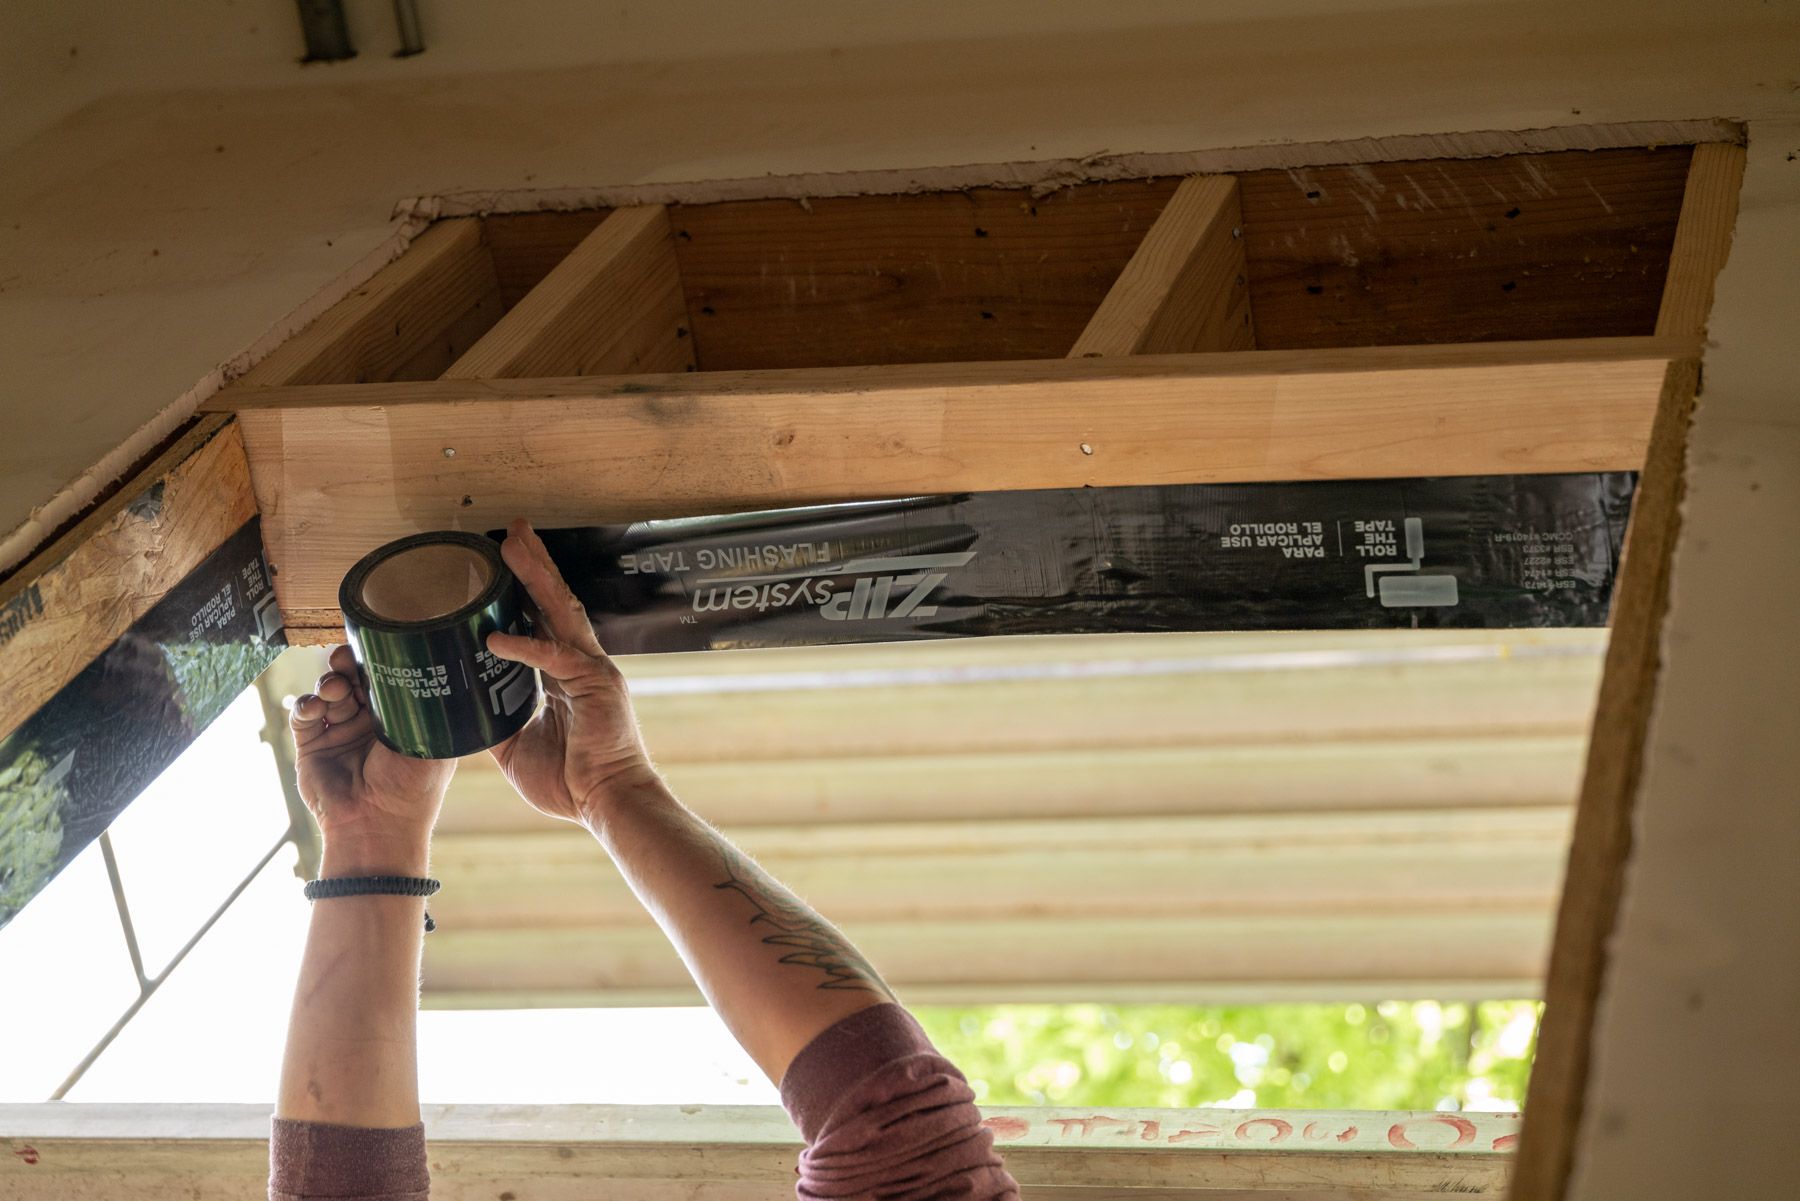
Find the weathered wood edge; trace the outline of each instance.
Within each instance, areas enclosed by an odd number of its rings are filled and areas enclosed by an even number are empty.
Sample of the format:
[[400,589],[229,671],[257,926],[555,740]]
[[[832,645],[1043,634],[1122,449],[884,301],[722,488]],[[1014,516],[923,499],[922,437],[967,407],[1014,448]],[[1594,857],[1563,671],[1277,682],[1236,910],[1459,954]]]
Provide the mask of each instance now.
[[[1608,943],[1616,922],[1631,850],[1632,823],[1660,670],[1662,631],[1668,605],[1672,555],[1679,540],[1687,443],[1699,373],[1699,350],[1671,363],[1666,373],[1623,556],[1613,622],[1546,982],[1546,1009],[1528,1098],[1514,1201],[1560,1201],[1564,1197],[1580,1132],[1591,1065],[1593,1026],[1609,963]],[[1700,339],[1711,307],[1714,283],[1729,253],[1746,155],[1740,146],[1708,143],[1694,152],[1656,334]]]
[[243,441],[234,420],[213,413],[198,420],[105,502],[11,573],[0,587],[0,738],[10,733],[91,663],[153,605],[257,513]]

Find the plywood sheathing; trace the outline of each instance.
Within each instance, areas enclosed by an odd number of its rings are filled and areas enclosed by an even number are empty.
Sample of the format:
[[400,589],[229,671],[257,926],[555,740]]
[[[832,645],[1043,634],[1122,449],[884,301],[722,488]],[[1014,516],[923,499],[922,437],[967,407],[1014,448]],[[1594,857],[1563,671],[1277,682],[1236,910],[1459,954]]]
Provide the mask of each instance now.
[[1158,216],[1179,179],[1089,184],[1034,198],[1024,190],[987,188],[941,193],[820,199],[801,206],[786,199],[683,206],[674,210],[682,268],[702,369],[743,369],[1050,358],[1065,356]]
[[1652,333],[1691,152],[1681,147],[1561,153],[1453,162],[1414,161],[1248,173],[1240,176],[1251,300],[1260,348],[1271,349],[1378,344],[1457,342],[1619,336]]

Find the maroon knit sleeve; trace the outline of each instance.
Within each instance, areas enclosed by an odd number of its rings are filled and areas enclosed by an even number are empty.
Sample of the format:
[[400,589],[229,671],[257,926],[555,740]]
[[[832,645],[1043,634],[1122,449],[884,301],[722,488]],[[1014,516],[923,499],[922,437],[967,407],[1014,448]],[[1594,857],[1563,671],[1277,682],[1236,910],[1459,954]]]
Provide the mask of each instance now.
[[924,1201],[929,1198],[954,1198],[981,1201],[1018,1198],[1018,1188],[995,1151],[966,1079],[932,1044],[912,1016],[897,1004],[881,1004],[854,1013],[817,1036],[795,1059],[781,1082],[782,1101],[808,1144],[800,1159],[797,1195],[802,1201],[878,1197],[886,1201]]
[[331,1125],[274,1118],[270,1146],[271,1168],[269,1190],[271,1201],[428,1201],[429,1180],[423,1124],[393,1130]]

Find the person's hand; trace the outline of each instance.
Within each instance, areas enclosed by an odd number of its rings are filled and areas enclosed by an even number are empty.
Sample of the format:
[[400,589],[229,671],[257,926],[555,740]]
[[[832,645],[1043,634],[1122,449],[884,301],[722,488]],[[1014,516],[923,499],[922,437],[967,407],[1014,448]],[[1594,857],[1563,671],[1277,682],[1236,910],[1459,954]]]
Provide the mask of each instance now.
[[373,715],[350,647],[339,645],[330,653],[330,671],[319,679],[315,691],[295,699],[290,721],[296,749],[296,771],[299,793],[319,823],[325,844],[321,876],[392,875],[424,876],[427,867],[430,835],[455,767],[455,760],[420,760],[401,755],[376,740]]
[[607,798],[620,789],[656,778],[642,743],[624,679],[602,649],[582,604],[570,591],[544,545],[525,520],[513,521],[501,549],[504,560],[540,610],[535,637],[494,633],[487,644],[494,655],[539,669],[546,702],[524,729],[491,751],[504,774],[528,803],[545,814],[598,828]]

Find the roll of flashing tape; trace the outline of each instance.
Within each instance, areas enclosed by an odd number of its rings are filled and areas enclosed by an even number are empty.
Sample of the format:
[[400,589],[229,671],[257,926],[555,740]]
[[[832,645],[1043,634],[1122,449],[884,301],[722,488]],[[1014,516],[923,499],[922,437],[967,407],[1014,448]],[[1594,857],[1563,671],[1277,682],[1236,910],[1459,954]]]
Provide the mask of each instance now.
[[417,534],[381,546],[360,560],[343,579],[339,597],[349,641],[364,675],[380,739],[392,749],[414,758],[439,759],[459,757],[494,746],[520,730],[534,713],[541,692],[535,670],[495,657],[485,647],[491,632],[523,633],[526,624],[520,591],[495,542],[479,535],[447,531]]

